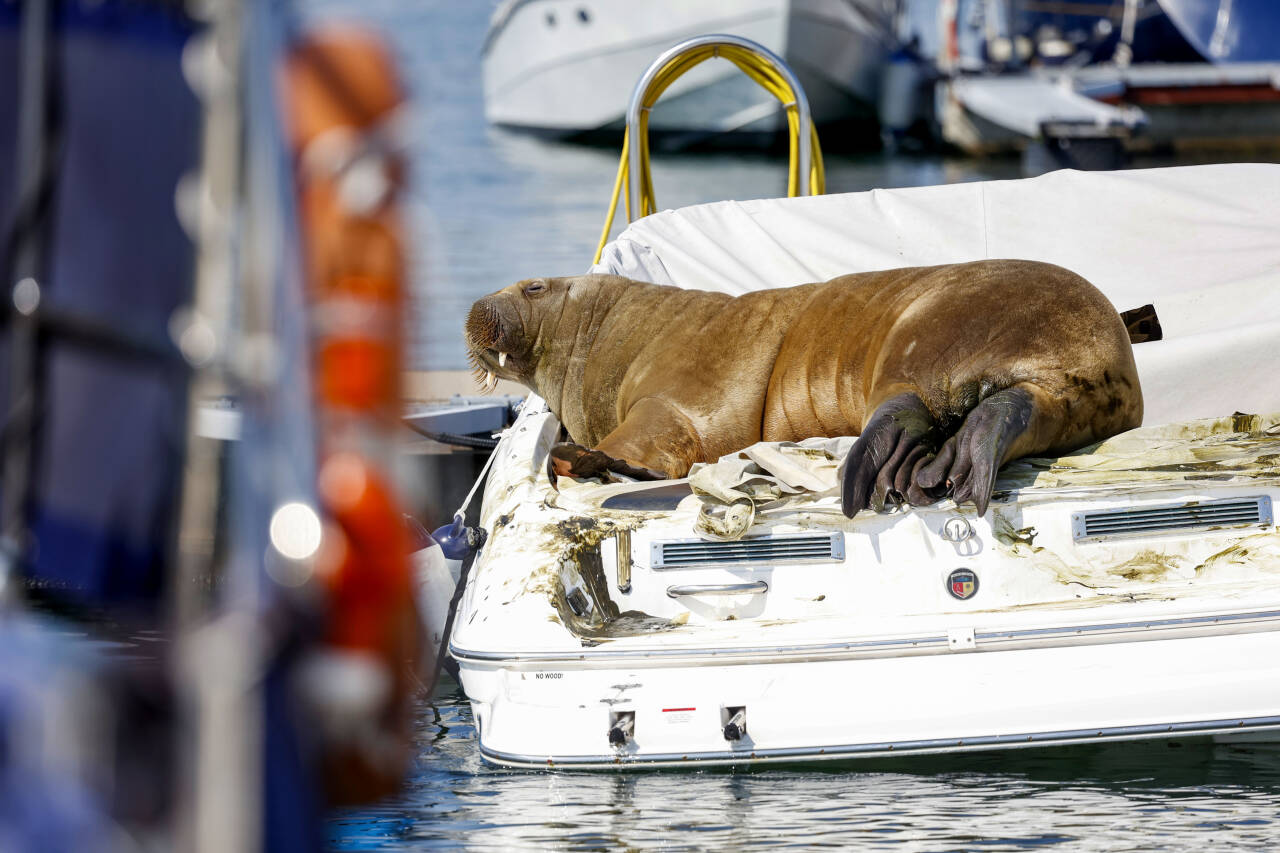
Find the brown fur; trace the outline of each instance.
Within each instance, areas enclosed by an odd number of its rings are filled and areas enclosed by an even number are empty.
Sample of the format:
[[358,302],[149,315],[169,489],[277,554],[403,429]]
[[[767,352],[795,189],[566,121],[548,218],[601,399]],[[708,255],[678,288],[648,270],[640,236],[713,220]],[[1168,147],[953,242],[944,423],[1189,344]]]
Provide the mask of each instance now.
[[[739,297],[636,282],[616,276],[598,275],[524,281],[477,301],[467,322],[468,346],[475,367],[525,384],[543,397],[577,443],[672,477],[684,476],[693,462],[709,461],[759,441],[860,434],[875,407],[904,391],[918,394],[943,430],[951,433],[980,401],[1005,388],[1024,388],[1034,401],[1032,421],[1000,461],[1042,452],[1065,452],[1140,424],[1143,403],[1126,328],[1106,298],[1084,279],[1058,266],[1028,261],[998,260],[846,275],[827,282],[754,292]],[[509,354],[505,368],[497,366],[498,350]]]

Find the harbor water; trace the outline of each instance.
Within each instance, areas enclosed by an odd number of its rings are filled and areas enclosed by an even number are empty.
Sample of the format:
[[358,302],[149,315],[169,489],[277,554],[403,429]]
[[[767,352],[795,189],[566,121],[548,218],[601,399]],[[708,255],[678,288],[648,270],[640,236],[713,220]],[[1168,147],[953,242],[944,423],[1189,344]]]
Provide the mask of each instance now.
[[[394,49],[412,104],[408,117],[411,182],[408,212],[416,305],[410,323],[413,368],[450,371],[467,367],[461,332],[466,313],[474,299],[526,277],[581,274],[590,266],[605,218],[620,157],[621,132],[616,149],[550,142],[486,125],[483,113],[481,50],[492,4],[481,0],[458,3],[445,0],[303,0],[301,6],[315,22],[358,22],[385,35]],[[778,197],[786,194],[786,153],[655,153],[652,166],[658,206],[663,209],[721,200]],[[824,139],[828,193],[1023,177],[1023,163],[1016,157],[981,160],[935,154],[842,156],[830,153],[842,140]],[[1186,162],[1159,156],[1134,161],[1138,168]],[[612,228],[615,237],[626,223],[621,212]]]
[[[493,768],[481,763],[469,706],[452,683],[418,708],[419,759],[403,794],[378,806],[343,813],[330,821],[329,842],[333,850],[709,850],[846,848],[903,851],[1137,851],[1276,850],[1280,843],[1280,744],[1240,747],[1202,742],[1150,743],[907,760],[872,765],[840,763],[739,770],[604,772],[530,772]],[[945,713],[946,697],[939,697],[939,713]]]
[[[608,773],[507,771],[481,763],[470,711],[458,687],[450,682],[417,708],[419,759],[403,794],[372,807],[342,812],[328,826],[333,850],[468,849],[661,850],[843,847],[923,851],[1056,849],[1192,851],[1230,849],[1276,850],[1280,845],[1280,745],[1241,747],[1192,742],[989,755],[877,765],[839,764],[758,769]],[[414,367],[436,370],[465,368],[461,334],[463,316],[474,299],[521,278],[582,273],[591,262],[617,168],[618,151],[550,143],[490,128],[483,120],[479,55],[491,4],[442,0],[311,0],[306,7],[317,18],[359,20],[390,36],[415,105],[410,120],[414,179],[410,210],[416,304],[412,325]],[[722,199],[778,196],[785,191],[784,162],[770,155],[695,154],[658,156],[653,166],[660,208]],[[935,155],[894,156],[828,157],[828,190],[836,192],[1021,176],[1019,160],[978,161]],[[938,713],[946,713],[948,697],[938,696]]]
[[[409,119],[412,176],[409,208],[416,304],[411,330],[414,368],[446,371],[467,367],[461,332],[467,309],[476,298],[527,277],[581,274],[590,266],[604,222],[618,166],[622,134],[615,149],[555,143],[487,126],[483,113],[481,49],[492,5],[485,2],[452,3],[442,0],[403,3],[396,0],[308,0],[303,5],[316,21],[357,21],[385,35],[394,48],[412,103]],[[786,194],[786,153],[705,153],[654,155],[654,186],[660,209],[720,200],[777,197]],[[826,156],[828,192],[840,192],[1020,176],[1021,165],[1016,159],[983,162],[936,156],[894,157],[877,153],[858,157]],[[625,224],[625,213],[619,213],[612,232],[616,236]]]

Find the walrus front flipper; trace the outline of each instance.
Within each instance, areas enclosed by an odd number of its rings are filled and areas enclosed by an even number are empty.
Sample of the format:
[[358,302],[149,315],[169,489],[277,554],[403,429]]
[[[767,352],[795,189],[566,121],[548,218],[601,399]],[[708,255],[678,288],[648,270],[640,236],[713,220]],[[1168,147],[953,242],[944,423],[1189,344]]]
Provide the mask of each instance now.
[[562,442],[553,446],[550,451],[551,462],[553,469],[558,476],[568,476],[580,479],[600,477],[607,478],[608,473],[616,473],[639,480],[661,480],[666,478],[664,474],[644,467],[633,465],[624,460],[613,457],[599,450],[594,450],[569,442]]
[[669,400],[656,396],[647,396],[631,404],[615,429],[596,443],[596,449],[616,459],[627,460],[635,467],[650,472],[648,479],[680,478],[686,476],[693,462],[714,460],[719,454],[708,455],[705,451],[697,428],[681,408]]
[[997,472],[1016,439],[1026,433],[1035,412],[1035,401],[1029,390],[1014,386],[987,397],[968,413],[956,434],[946,441],[935,459],[920,468],[914,475],[914,484],[924,490],[937,489],[948,484],[956,502],[972,501],[980,515],[985,513],[992,493]]
[[843,514],[850,518],[869,505],[878,512],[883,512],[887,503],[908,500],[913,503],[930,503],[936,496],[926,496],[912,486],[914,472],[933,458],[931,454],[936,427],[934,418],[922,400],[915,393],[904,393],[889,399],[876,408],[847,457],[841,472]]

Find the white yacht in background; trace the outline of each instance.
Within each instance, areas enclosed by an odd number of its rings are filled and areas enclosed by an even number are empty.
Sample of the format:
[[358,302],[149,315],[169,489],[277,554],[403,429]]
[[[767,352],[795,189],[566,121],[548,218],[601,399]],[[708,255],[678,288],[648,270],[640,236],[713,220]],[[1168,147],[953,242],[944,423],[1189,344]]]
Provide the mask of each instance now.
[[1154,303],[1164,336],[1134,345],[1146,406],[1145,426],[1059,459],[1022,459],[1005,467],[985,515],[951,501],[885,514],[841,515],[835,471],[852,438],[808,447],[758,445],[676,481],[613,484],[549,479],[547,455],[561,428],[542,400],[530,398],[494,453],[479,521],[489,535],[465,579],[448,643],[473,710],[481,755],[494,764],[531,767],[678,766],[878,757],[1165,738],[1280,739],[1280,536],[1273,508],[1280,499],[1280,384],[1273,373],[1280,339],[1280,166],[1248,164],[1105,173],[1055,172],[1042,178],[706,205],[658,213],[634,223],[608,247],[595,270],[732,293],[826,279],[843,272],[1013,256],[1055,262],[1084,274],[1121,309]]
[[[610,130],[615,143],[630,92],[653,58],[669,47],[694,36],[716,33],[739,35],[758,42],[783,58],[794,70],[807,93],[818,125],[844,120],[872,121],[884,61],[892,47],[895,0],[651,0],[642,4],[619,0],[506,0],[495,10],[482,52],[486,119],[495,124],[556,137],[580,136]],[[689,134],[694,140],[731,131],[769,135],[786,126],[777,102],[727,62],[708,62],[676,80],[654,111],[650,127],[657,135]]]

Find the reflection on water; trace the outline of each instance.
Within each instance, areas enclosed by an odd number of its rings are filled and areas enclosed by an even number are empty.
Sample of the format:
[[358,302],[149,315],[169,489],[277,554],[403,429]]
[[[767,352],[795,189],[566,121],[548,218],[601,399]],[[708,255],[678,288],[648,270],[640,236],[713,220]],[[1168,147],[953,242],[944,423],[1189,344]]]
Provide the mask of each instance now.
[[898,850],[1016,850],[1051,847],[1079,850],[1200,851],[1211,848],[1275,850],[1280,844],[1280,746],[1251,745],[1247,748],[1191,741],[1176,745],[1153,743],[900,760],[875,764],[827,763],[742,770],[595,772],[541,772],[500,770],[480,763],[469,707],[452,685],[419,711],[421,758],[404,794],[377,807],[342,814],[331,821],[330,844],[336,850],[457,848],[488,849],[740,849],[771,846],[893,847]]

